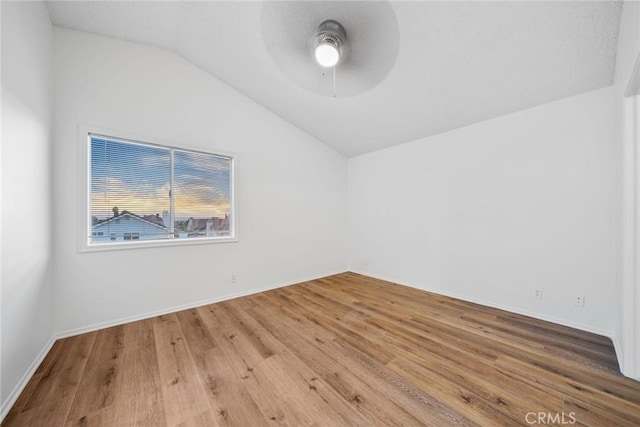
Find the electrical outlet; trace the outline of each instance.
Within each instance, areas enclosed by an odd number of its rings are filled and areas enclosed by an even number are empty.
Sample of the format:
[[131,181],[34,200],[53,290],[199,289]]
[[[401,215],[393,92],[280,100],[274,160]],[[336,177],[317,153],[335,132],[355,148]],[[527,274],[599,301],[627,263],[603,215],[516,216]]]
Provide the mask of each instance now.
[[237,276],[234,274],[232,274],[231,277],[231,282],[232,284],[237,282]]
[[534,292],[536,299],[542,299],[543,297],[543,290],[541,289],[535,289]]
[[583,307],[585,306],[585,297],[581,295],[575,297],[574,303],[576,306]]

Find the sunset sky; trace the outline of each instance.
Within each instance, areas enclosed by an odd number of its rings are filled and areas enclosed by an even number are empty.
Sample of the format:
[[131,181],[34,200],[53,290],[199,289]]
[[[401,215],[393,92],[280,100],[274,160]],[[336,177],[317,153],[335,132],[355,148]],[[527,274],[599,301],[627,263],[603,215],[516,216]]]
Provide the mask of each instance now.
[[[93,136],[91,140],[91,215],[103,219],[113,216],[113,207],[117,206],[120,212],[126,210],[138,215],[161,214],[165,210],[169,210],[170,168],[170,150],[166,148],[156,147],[110,140]],[[174,181],[175,215],[176,219],[215,217],[220,217],[230,213],[230,172],[231,162],[229,158],[178,150],[174,150]]]

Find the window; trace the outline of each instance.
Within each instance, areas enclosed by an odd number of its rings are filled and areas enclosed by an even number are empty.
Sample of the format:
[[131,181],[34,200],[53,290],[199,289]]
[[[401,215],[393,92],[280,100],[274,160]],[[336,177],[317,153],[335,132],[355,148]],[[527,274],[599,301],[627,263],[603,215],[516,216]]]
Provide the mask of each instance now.
[[89,221],[88,246],[106,246],[139,244],[143,242],[162,244],[190,241],[227,241],[235,239],[233,203],[233,157],[224,155],[194,151],[89,133],[88,142],[88,210],[86,214]]

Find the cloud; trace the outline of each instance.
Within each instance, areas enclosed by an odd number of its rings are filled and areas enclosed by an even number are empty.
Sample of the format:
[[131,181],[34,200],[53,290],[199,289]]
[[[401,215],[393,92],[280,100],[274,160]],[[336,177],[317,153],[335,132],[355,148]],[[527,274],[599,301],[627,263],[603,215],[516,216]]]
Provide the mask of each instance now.
[[[165,210],[169,210],[170,203],[169,198],[169,182],[160,187],[147,183],[137,186],[132,186],[117,178],[108,178],[101,186],[92,188],[91,199],[91,214],[100,218],[112,217],[112,210],[116,205],[121,212],[127,210],[137,215],[160,214]],[[174,204],[176,217],[220,217],[230,213],[230,199],[227,188],[216,188],[209,185],[177,185],[174,189]]]
[[164,210],[169,210],[169,191],[168,184],[162,187],[143,185],[133,188],[127,185],[124,181],[117,178],[108,178],[101,188],[93,188],[91,195],[91,205],[92,215],[101,218],[112,216],[112,207],[118,207],[120,211],[126,210],[139,215],[160,213]]
[[[91,214],[102,219],[112,216],[112,210],[116,205],[121,212],[127,210],[137,215],[160,214],[170,206],[169,193],[170,165],[168,149],[109,141],[95,140],[92,144],[92,150]],[[173,191],[176,217],[202,217],[223,216],[230,213],[230,179],[231,159],[200,153],[183,151],[175,149],[174,154],[174,186]]]

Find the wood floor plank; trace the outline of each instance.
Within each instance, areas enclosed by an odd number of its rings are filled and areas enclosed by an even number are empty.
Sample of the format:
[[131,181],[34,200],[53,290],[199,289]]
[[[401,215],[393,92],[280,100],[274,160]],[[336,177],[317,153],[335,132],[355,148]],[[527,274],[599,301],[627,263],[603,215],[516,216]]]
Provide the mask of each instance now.
[[[382,341],[395,350],[399,357],[428,368],[443,367],[438,372],[454,381],[460,381],[461,385],[470,386],[480,384],[481,387],[486,387],[488,393],[496,393],[495,398],[490,399],[500,403],[506,399],[505,395],[515,398],[526,400],[530,402],[529,409],[541,408],[537,402],[545,402],[544,407],[548,410],[561,411],[564,394],[551,390],[541,390],[508,375],[495,368],[492,364],[480,359],[471,360],[465,352],[431,343],[429,346],[430,352],[426,353],[416,346],[407,346],[402,342],[390,337]],[[497,393],[498,389],[502,393]]]
[[610,412],[604,412],[592,404],[568,397],[564,402],[564,412],[569,422],[572,418],[580,421],[580,424],[590,427],[613,426],[637,427],[636,423],[630,420],[620,417],[618,414]]
[[430,425],[438,425],[461,426],[477,425],[474,421],[468,418],[463,414],[454,410],[451,406],[438,395],[431,393],[431,389],[423,389],[417,384],[411,381],[407,381],[401,376],[392,371],[346,343],[337,341],[323,344],[332,352],[339,355],[339,357],[349,362],[353,370],[358,369],[361,375],[368,375],[381,386],[389,390],[388,397],[408,408],[421,419]]
[[[561,349],[554,348],[550,349],[534,340],[527,340],[514,334],[513,335],[479,326],[460,318],[442,318],[438,316],[434,317],[423,313],[417,313],[411,316],[384,311],[375,301],[368,302],[370,310],[378,311],[379,317],[388,319],[396,322],[400,329],[396,328],[396,333],[402,333],[402,330],[411,331],[415,334],[427,338],[423,332],[428,332],[429,337],[439,337],[442,342],[457,338],[456,345],[475,347],[475,351],[484,351],[484,346],[477,345],[483,341],[477,338],[490,339],[492,343],[491,350],[495,356],[499,354],[522,358],[535,365],[545,365],[548,370],[556,371],[561,370],[572,378],[587,381],[594,376],[602,377],[608,382],[607,391],[614,393],[620,393],[623,397],[637,401],[640,397],[634,391],[634,386],[630,390],[624,385],[631,381],[618,377],[610,377],[600,368],[608,368],[594,360],[578,354],[578,350],[571,352],[566,352]],[[439,328],[440,334],[433,328]]]
[[29,427],[33,426],[52,427],[64,426],[67,416],[67,414],[72,402],[72,398],[62,398],[60,399],[53,399],[33,408],[25,410],[19,413],[9,413],[1,425],[6,426],[20,426]]
[[90,333],[74,337],[68,338],[62,345],[62,347],[56,357],[50,364],[48,368],[44,373],[38,387],[24,406],[25,409],[30,409],[55,399],[60,399],[70,397],[75,397],[77,386],[83,376],[86,364],[97,334],[98,333]]
[[[240,390],[248,395],[247,400],[256,405],[252,409],[254,413],[247,422],[259,418],[261,423],[275,423],[279,425],[305,425],[308,419],[301,415],[294,406],[287,403],[279,396],[277,388],[271,384],[278,382],[282,379],[270,377],[268,372],[265,372],[264,366],[266,359],[248,355],[256,351],[244,337],[239,336],[232,339],[221,338],[220,343],[234,377],[233,382],[235,389],[228,397],[234,400]],[[241,413],[248,413],[244,409]],[[241,425],[237,423],[233,425]]]
[[380,332],[363,331],[363,329],[355,330],[353,326],[370,316],[360,311],[344,312],[334,304],[320,299],[318,304],[310,305],[311,298],[304,292],[287,291],[295,293],[289,296],[281,294],[276,291],[271,293],[279,296],[284,308],[297,314],[297,318],[301,317],[305,318],[315,325],[321,325],[321,328],[314,328],[319,336],[323,329],[331,335],[323,337],[315,337],[320,343],[324,340],[330,340],[332,336],[340,337],[360,348],[376,360],[384,364],[393,359],[394,355],[371,339],[373,334],[375,339],[379,336]]
[[[214,314],[216,306],[200,307],[196,311],[200,324],[207,329],[206,339],[203,334],[197,339],[208,342],[204,345],[200,344],[201,351],[194,354],[201,377],[205,383],[212,410],[208,416],[213,417],[218,425],[227,426],[251,425],[260,426],[268,425],[265,415],[260,409],[251,395],[246,388],[243,379],[247,371],[247,367],[244,361],[246,355],[230,352],[224,352],[225,340],[235,340],[235,335],[227,330]],[[243,362],[243,369],[237,369],[233,364]],[[189,342],[193,341],[189,337]]]
[[296,329],[285,326],[281,327],[276,323],[271,323],[276,317],[268,315],[264,316],[264,312],[260,309],[260,313],[255,312],[254,316],[269,329],[301,360],[337,391],[342,397],[370,420],[373,425],[421,425],[420,419],[415,416],[401,404],[396,403],[401,397],[397,395],[394,387],[369,374],[363,367],[339,356],[326,347],[330,341],[319,344],[314,338],[312,334],[301,334],[297,331],[309,331],[305,328]]
[[124,325],[124,341],[119,389],[114,404],[114,415],[115,425],[124,426],[155,426],[162,427],[166,425],[166,419],[162,391],[162,387],[155,340],[153,319],[148,319]]
[[[501,371],[515,375],[523,381],[539,387],[543,390],[555,390],[563,393],[570,398],[575,398],[587,402],[595,408],[599,408],[603,412],[616,414],[616,417],[624,418],[634,425],[640,425],[640,405],[595,388],[587,384],[572,379],[555,372],[546,370],[505,355],[497,360],[496,365]],[[636,394],[640,393],[640,383]]]
[[341,274],[68,338],[56,342],[4,420],[1,426],[185,426],[381,426],[530,425],[531,418],[546,417],[546,425],[569,421],[576,426],[640,426],[640,383],[621,376],[611,341],[606,337],[356,274]]
[[[60,366],[60,353],[63,348],[67,348],[66,352],[68,352],[68,347],[69,343],[64,340],[57,340],[53,345],[51,349],[35,372],[33,376],[21,394],[16,401],[12,408],[14,412],[21,412],[28,405],[37,406],[34,395],[39,394],[43,397],[43,391],[47,389],[46,380],[56,375],[53,370],[56,365]],[[90,346],[85,351],[89,352]],[[41,385],[44,380],[46,382]],[[46,397],[40,398],[47,399]]]
[[[3,422],[2,426],[63,426],[65,422],[84,372],[85,367],[97,333],[93,332],[58,341],[53,347],[59,349],[52,352],[47,356],[26,388],[28,394],[24,396],[24,402],[18,407],[14,406]],[[22,394],[17,401],[23,400]],[[32,381],[35,385],[31,385]]]
[[[318,349],[330,348],[329,353],[338,354],[342,368],[339,372],[346,370],[351,371],[362,378],[366,378],[376,389],[384,391],[387,398],[404,406],[408,405],[415,411],[419,411],[421,417],[428,420],[435,425],[470,425],[469,420],[452,412],[445,405],[406,382],[401,381],[394,373],[386,369],[373,358],[368,355],[357,350],[346,343],[338,343],[334,340],[326,340],[320,343],[312,335],[308,337],[297,336],[296,331],[301,330],[309,331],[313,327],[309,325],[299,325],[305,327],[293,328],[287,326],[281,327],[272,323],[269,328],[276,332],[279,339],[287,342],[289,348],[298,350],[310,345],[319,345]],[[261,321],[267,324],[269,318],[276,318],[273,316],[261,317]],[[259,316],[254,309],[254,316]],[[320,370],[316,367],[316,371]]]
[[209,409],[209,403],[196,367],[175,314],[160,316],[154,319],[154,331],[160,378],[166,418],[168,425],[177,425]]
[[266,375],[278,395],[292,407],[298,415],[306,418],[303,423],[295,423],[291,425],[310,425],[317,424],[320,419],[328,425],[370,426],[371,422],[352,409],[348,403],[328,384],[322,379],[317,377],[317,373],[303,363],[289,352],[285,351],[267,360],[260,368]]
[[71,408],[67,420],[75,425],[76,420],[91,418],[92,414],[112,405],[121,374],[120,369],[122,358],[124,331],[123,325],[111,328],[104,329],[97,332],[94,344]]
[[387,365],[392,371],[420,386],[429,388],[431,394],[436,396],[441,401],[479,425],[486,426],[521,425],[517,418],[513,419],[500,411],[499,405],[488,404],[479,394],[473,392],[470,388],[458,386],[437,373],[423,368],[408,361],[398,358]]

